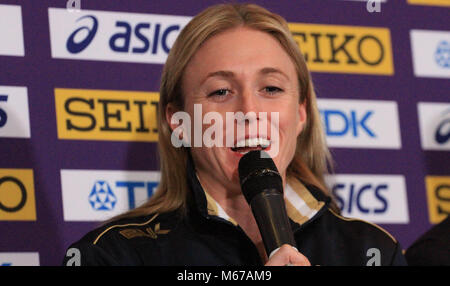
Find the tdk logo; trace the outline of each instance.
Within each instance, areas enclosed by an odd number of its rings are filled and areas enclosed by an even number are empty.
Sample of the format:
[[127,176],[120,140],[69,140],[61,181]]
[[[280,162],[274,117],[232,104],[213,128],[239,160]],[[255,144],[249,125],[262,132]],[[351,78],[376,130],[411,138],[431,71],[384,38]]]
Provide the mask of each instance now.
[[364,113],[358,117],[358,113],[356,110],[352,110],[347,114],[341,110],[333,109],[327,109],[319,111],[324,119],[324,124],[327,137],[328,136],[343,136],[349,134],[355,138],[359,136],[363,133],[370,137],[376,137],[375,133],[370,128],[367,123],[368,119],[373,115],[373,111],[369,110]]
[[327,138],[328,146],[335,147],[364,148],[384,148],[397,149],[401,148],[401,143],[398,118],[397,105],[394,101],[345,100],[340,99],[318,99],[318,105]]
[[405,181],[403,176],[397,175],[343,175],[327,176],[326,180],[344,216],[357,218],[377,223],[407,223],[409,220],[406,195]]
[[189,17],[152,14],[140,14],[116,12],[82,10],[78,13],[68,13],[65,9],[49,8],[50,35],[53,58],[77,59],[111,61],[129,62],[164,63],[170,49],[179,33],[191,18]]
[[91,192],[89,196],[89,201],[93,209],[98,210],[112,210],[116,203],[117,199],[115,195],[106,181],[97,181],[94,185]]
[[63,198],[64,218],[67,221],[102,221],[134,208],[146,202],[153,194],[156,190],[159,183],[159,172],[155,171],[116,171],[94,170],[61,170],[61,181]]
[[436,49],[435,56],[435,60],[438,66],[440,66],[444,68],[450,68],[450,46],[449,42],[445,41],[441,41],[438,45]]

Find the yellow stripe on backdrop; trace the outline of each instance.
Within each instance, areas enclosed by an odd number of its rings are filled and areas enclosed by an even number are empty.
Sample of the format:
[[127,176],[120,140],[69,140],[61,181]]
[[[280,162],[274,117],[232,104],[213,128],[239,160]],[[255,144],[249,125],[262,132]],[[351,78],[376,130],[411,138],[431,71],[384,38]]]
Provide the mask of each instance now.
[[159,93],[153,92],[102,90],[71,89],[55,88],[55,97],[58,137],[59,139],[88,140],[127,141],[139,141],[156,142],[158,139],[157,120],[157,110],[159,98]]
[[304,56],[310,70],[314,72],[352,73],[361,74],[390,75],[394,75],[394,69],[391,42],[390,30],[386,28],[355,26],[328,25],[318,24],[289,23],[289,27]]

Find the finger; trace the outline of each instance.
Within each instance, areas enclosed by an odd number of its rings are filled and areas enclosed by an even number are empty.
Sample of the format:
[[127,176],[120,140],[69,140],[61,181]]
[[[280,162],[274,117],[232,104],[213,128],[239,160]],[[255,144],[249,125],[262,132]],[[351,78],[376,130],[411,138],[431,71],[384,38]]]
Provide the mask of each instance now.
[[295,266],[311,266],[311,264],[307,258],[307,257],[302,254],[303,253],[297,252],[295,255],[291,255],[289,256],[290,260],[290,265]]
[[295,248],[291,246],[286,244],[281,247],[275,251],[271,254],[267,263],[266,262],[266,266],[280,266],[293,265],[297,266],[310,265],[309,260],[305,256],[298,252]]

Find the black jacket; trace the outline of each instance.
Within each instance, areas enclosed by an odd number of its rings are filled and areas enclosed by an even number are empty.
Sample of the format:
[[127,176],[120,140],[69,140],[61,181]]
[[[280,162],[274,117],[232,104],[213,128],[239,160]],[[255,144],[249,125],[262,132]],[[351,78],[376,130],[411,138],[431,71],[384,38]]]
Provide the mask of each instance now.
[[407,250],[405,254],[406,259],[409,265],[418,266],[450,266],[450,216],[449,216],[438,224],[434,226],[415,241]]
[[[73,248],[79,253],[82,266],[93,265],[150,265],[161,266],[232,265],[263,265],[255,246],[240,227],[224,213],[220,207],[203,189],[196,176],[193,165],[189,160],[188,165],[188,182],[191,192],[186,215],[175,212],[156,214],[140,217],[123,219],[103,226],[90,232],[77,242],[71,245],[63,263],[65,265],[73,265]],[[330,199],[312,185],[307,187],[295,180],[290,182],[285,191],[287,209],[298,250],[308,258],[312,265],[407,265],[399,243],[389,234],[376,225],[359,220],[343,218],[328,208]]]

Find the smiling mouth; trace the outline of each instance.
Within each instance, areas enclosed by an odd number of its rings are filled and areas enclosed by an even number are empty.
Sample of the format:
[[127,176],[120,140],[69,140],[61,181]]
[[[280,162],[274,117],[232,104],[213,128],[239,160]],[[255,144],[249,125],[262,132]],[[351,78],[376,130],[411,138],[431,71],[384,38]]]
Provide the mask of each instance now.
[[237,152],[241,154],[245,154],[251,151],[256,150],[265,150],[269,147],[271,143],[270,140],[263,138],[247,138],[249,139],[244,139],[237,141],[235,146],[230,148],[233,152]]

